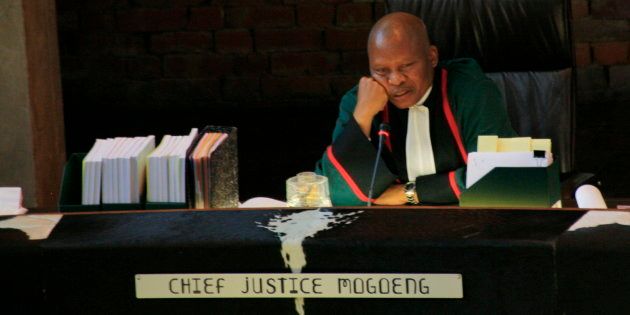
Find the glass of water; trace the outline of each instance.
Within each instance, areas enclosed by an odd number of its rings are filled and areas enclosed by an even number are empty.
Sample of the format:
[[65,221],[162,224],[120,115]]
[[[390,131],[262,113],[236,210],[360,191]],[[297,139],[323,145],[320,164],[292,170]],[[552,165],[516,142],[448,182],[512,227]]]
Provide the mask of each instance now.
[[318,175],[313,172],[302,172],[290,178],[286,181],[286,193],[287,203],[289,207],[328,207],[332,206],[329,193],[328,179],[324,176]]

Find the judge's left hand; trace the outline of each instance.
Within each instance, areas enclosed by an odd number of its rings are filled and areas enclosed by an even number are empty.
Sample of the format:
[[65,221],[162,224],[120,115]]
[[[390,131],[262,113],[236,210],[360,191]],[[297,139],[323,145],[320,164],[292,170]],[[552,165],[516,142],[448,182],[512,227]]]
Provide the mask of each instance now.
[[381,205],[403,205],[407,203],[406,197],[404,193],[404,185],[400,184],[393,184],[377,198],[374,202],[374,204]]

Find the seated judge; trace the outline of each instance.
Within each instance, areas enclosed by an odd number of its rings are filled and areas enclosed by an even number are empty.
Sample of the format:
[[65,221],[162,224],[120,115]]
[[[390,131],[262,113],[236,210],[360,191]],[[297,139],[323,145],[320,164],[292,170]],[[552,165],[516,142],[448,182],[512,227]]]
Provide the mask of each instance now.
[[356,86],[347,92],[342,98],[331,145],[327,148],[316,167],[317,173],[328,177],[332,202],[337,206],[365,205],[368,201],[368,194],[379,141],[379,126],[384,122],[390,126],[389,135],[385,137],[383,152],[379,160],[374,186],[372,203],[379,205],[430,204],[456,204],[465,186],[467,152],[476,151],[478,135],[517,136],[511,126],[500,91],[489,78],[484,75],[479,65],[472,59],[439,60],[438,48],[430,44],[426,28],[422,20],[411,14],[396,11],[381,18],[372,28],[367,43],[370,77],[362,77]]

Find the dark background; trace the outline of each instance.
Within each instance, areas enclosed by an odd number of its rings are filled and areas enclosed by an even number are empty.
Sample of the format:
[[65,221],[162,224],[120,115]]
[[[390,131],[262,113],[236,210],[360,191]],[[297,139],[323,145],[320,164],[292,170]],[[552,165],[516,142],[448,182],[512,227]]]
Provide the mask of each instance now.
[[[97,137],[145,135],[187,134],[191,128],[209,125],[232,125],[238,127],[241,200],[259,195],[284,198],[284,180],[300,171],[312,170],[329,142],[341,95],[367,72],[366,38],[371,24],[385,13],[383,1],[314,0],[57,0],[58,23],[66,133],[67,153],[87,152]],[[605,197],[625,197],[629,195],[623,179],[630,174],[630,129],[628,125],[630,93],[630,5],[623,0],[572,0],[573,36],[577,69],[576,148],[576,169],[597,173],[601,179]]]

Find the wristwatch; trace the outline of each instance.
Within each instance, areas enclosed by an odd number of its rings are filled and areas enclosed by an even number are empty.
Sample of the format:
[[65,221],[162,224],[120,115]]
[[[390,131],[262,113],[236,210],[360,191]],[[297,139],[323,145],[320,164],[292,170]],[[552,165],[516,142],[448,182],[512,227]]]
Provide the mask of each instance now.
[[414,205],[418,204],[417,197],[416,199],[417,194],[416,190],[416,186],[415,182],[410,181],[405,184],[403,188],[404,188],[404,193],[408,204],[412,204]]

